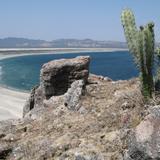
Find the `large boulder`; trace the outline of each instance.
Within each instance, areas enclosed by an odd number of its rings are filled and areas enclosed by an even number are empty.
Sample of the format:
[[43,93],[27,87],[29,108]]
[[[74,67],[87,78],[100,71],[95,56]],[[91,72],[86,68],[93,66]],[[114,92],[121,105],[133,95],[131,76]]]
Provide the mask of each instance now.
[[[23,116],[24,116],[34,108],[41,108],[45,105],[50,103],[49,99],[52,97],[52,99],[55,97],[64,95],[68,90],[71,86],[71,88],[66,96],[66,102],[65,102],[70,109],[76,108],[80,96],[83,88],[88,80],[89,73],[89,69],[90,57],[88,56],[79,56],[79,57],[68,59],[55,60],[48,63],[44,64],[41,70],[40,77],[40,86],[38,86],[32,89],[30,96],[25,105],[23,109]],[[74,83],[76,80],[77,82],[72,85],[73,81]],[[72,93],[74,97],[71,96]],[[53,103],[52,106],[54,105]]]
[[45,95],[47,99],[53,96],[62,95],[67,92],[68,89],[74,81],[82,79],[86,83],[88,78],[89,72],[89,67],[90,57],[86,56],[82,56],[75,58],[71,59],[67,59],[55,60],[48,63],[44,64],[41,70],[40,79],[40,84]]

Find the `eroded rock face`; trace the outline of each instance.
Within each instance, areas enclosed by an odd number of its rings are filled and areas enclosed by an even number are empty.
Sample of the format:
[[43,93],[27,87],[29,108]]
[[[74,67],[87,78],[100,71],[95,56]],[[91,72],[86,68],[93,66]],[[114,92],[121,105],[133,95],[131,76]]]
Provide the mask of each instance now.
[[29,98],[26,102],[23,108],[23,117],[29,112],[33,109],[36,108],[42,108],[43,106],[43,101],[45,98],[45,97],[43,93],[42,88],[39,86],[37,86],[32,89],[32,90]]
[[41,70],[40,81],[41,79],[41,86],[45,96],[46,96],[47,99],[51,97],[52,96],[62,95],[67,92],[68,89],[74,81],[82,79],[84,82],[85,83],[86,83],[88,78],[89,72],[89,66],[90,58],[87,56],[82,56],[84,57],[79,57],[71,59],[64,59],[52,61],[48,63],[44,64]]
[[[55,97],[60,96],[65,94],[71,86],[72,85],[72,89],[74,85],[74,89],[74,91],[76,87],[76,91],[73,94],[74,97],[69,96],[70,92],[72,92],[73,89],[69,90],[69,92],[66,97],[66,102],[63,102],[69,105],[67,106],[73,109],[73,105],[75,106],[79,98],[82,91],[82,87],[84,87],[85,86],[88,79],[89,73],[89,69],[90,57],[88,56],[81,56],[71,59],[67,59],[55,60],[48,63],[44,64],[41,70],[40,79],[40,86],[33,88],[31,92],[30,96],[25,105],[23,109],[23,116],[24,116],[34,108],[41,108],[45,105],[50,103],[49,99],[52,97],[52,99]],[[75,82],[73,85],[71,84]],[[77,81],[80,80],[82,81]]]
[[129,150],[126,157],[126,160],[142,160],[140,159],[149,160],[153,160],[160,159],[160,106],[154,106],[149,109],[150,114],[147,116],[145,118],[136,128],[131,135],[131,136],[129,139]]
[[34,108],[35,100],[35,95],[36,89],[39,87],[34,87],[31,91],[30,96],[28,100],[23,108],[23,115],[24,115],[30,111],[30,110]]

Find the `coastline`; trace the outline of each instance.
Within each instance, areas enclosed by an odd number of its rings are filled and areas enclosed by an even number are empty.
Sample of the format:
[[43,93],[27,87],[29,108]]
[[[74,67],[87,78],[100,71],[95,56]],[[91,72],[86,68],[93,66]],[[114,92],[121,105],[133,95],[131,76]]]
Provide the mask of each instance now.
[[93,52],[102,52],[106,53],[109,52],[124,51],[128,51],[128,49],[116,48],[47,48],[49,49],[45,48],[24,48],[26,49],[20,48],[21,49],[9,48],[11,49],[0,48],[0,60],[2,59],[15,57],[31,55],[49,54],[59,54],[76,53]]
[[[16,89],[1,85],[0,86],[0,120],[13,119],[21,118],[23,113],[22,113],[25,102],[29,96],[29,93]],[[109,48],[83,48],[78,49],[74,48],[66,48],[68,49],[61,48],[57,48],[46,50],[46,48],[41,50],[39,49],[30,49],[26,48],[28,49],[0,49],[0,60],[13,57],[16,57],[28,55],[32,55],[49,54],[65,54],[70,53],[97,52],[108,52],[123,51],[127,51],[127,49]]]

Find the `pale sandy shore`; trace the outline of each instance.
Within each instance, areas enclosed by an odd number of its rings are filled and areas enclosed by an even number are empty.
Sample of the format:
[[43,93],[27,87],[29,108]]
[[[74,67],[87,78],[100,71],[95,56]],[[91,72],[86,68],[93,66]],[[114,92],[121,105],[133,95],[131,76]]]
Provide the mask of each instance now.
[[[22,116],[23,107],[26,101],[29,96],[29,93],[21,92],[23,91],[18,91],[10,89],[0,86],[0,120],[3,120],[15,118],[21,118]],[[28,55],[33,55],[44,54],[53,53],[51,54],[58,53],[70,53],[89,52],[96,52],[98,51],[103,52],[107,52],[125,50],[126,52],[126,49],[110,48],[91,48],[85,49],[87,48],[82,49],[68,48],[66,49],[56,48],[45,50],[47,49],[32,49],[34,48],[30,49],[26,48],[28,49],[0,49],[0,60],[2,59],[19,56]],[[37,52],[41,52],[42,53],[37,53]]]
[[13,90],[1,87],[0,88],[0,120],[3,120],[15,118],[21,118],[22,116],[23,107],[29,95],[29,93],[26,93]]
[[8,58],[13,57],[28,55],[32,55],[49,54],[61,54],[72,53],[76,53],[93,52],[105,52],[103,53],[118,51],[128,51],[128,49],[116,48],[17,48],[19,49],[13,48],[8,48],[10,49],[4,48],[0,48],[0,59]]

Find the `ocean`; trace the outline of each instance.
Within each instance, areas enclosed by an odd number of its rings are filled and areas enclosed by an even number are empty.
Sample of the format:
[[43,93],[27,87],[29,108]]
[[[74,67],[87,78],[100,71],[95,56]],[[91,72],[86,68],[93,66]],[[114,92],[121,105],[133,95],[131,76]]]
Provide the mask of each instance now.
[[91,56],[90,72],[94,74],[105,76],[106,76],[114,80],[126,80],[138,76],[138,72],[133,61],[132,55],[129,52],[125,51],[117,51],[115,52],[94,52],[82,53],[52,54],[31,55],[16,57],[14,57],[6,59],[0,60],[0,84],[6,86],[20,90],[24,90],[28,91],[29,90],[34,86],[39,84],[39,78],[40,70],[43,64],[52,60],[64,58],[72,58],[78,56],[83,56],[87,55]]

